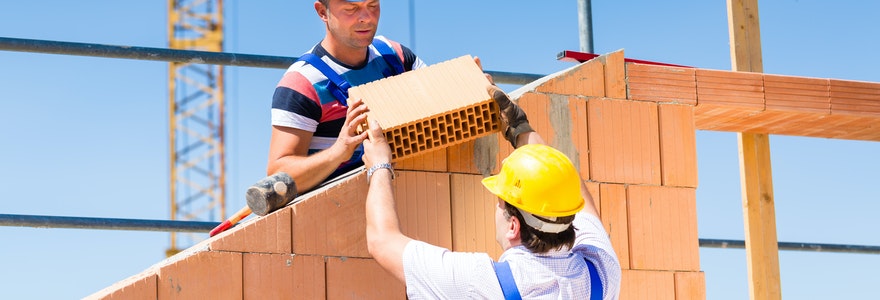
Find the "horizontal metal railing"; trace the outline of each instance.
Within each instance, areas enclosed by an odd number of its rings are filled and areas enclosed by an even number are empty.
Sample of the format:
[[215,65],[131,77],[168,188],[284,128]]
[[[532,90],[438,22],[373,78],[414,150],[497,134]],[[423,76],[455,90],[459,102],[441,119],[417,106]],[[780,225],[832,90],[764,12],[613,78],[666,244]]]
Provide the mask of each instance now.
[[[47,228],[66,228],[112,230],[151,231],[174,232],[184,232],[207,233],[221,223],[217,222],[179,221],[134,219],[102,218],[71,217],[28,215],[22,215],[0,214],[0,226],[9,226]],[[778,242],[779,250],[818,252],[858,253],[863,254],[880,254],[880,246],[808,243],[790,242]],[[745,241],[741,240],[707,239],[699,239],[699,246],[705,248],[722,248],[745,249]]]
[[220,224],[219,222],[184,221],[172,220],[123,219],[115,218],[68,217],[62,216],[20,215],[4,214],[0,214],[0,226],[10,226],[44,228],[63,228],[117,230],[144,231],[179,232],[197,232],[207,233],[212,229]]
[[[0,37],[0,50],[54,54],[85,56],[109,58],[118,58],[170,62],[202,64],[287,69],[298,57],[289,57],[245,54],[160,48],[95,44]],[[546,76],[537,74],[504,72],[487,70],[483,72],[492,76],[495,83],[524,85]]]

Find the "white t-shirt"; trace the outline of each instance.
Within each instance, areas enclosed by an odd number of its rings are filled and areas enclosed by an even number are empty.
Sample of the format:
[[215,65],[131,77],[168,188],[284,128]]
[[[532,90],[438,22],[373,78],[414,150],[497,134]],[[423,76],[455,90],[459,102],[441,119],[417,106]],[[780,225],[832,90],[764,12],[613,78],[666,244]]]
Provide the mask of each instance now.
[[[523,246],[512,247],[503,253],[499,260],[509,262],[518,290],[524,299],[588,299],[591,291],[589,272],[584,258],[589,259],[596,267],[603,286],[603,299],[618,299],[621,274],[620,266],[607,234],[599,219],[589,214],[579,213],[573,223],[576,229],[575,245],[571,251],[565,250],[536,255],[531,253]],[[504,299],[494,268],[492,259],[486,253],[474,253],[456,252],[415,240],[407,244],[403,253],[403,263],[408,299]]]

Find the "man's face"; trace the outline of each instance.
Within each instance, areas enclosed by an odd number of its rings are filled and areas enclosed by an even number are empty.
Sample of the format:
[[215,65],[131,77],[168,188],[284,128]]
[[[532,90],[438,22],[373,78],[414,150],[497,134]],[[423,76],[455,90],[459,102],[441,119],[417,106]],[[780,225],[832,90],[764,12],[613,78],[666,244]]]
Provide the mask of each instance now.
[[339,46],[351,48],[366,48],[371,44],[377,29],[380,13],[380,5],[379,0],[370,0],[359,2],[350,2],[343,0],[331,0],[329,3],[329,8],[327,16],[327,24],[331,37],[335,39]]

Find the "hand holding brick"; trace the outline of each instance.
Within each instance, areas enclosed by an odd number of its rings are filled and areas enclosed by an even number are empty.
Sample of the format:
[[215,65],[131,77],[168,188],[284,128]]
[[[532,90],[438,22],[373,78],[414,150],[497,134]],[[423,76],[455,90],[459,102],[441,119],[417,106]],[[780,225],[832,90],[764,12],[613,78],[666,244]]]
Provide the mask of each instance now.
[[525,112],[517,105],[511,101],[506,93],[495,85],[491,85],[487,88],[489,93],[498,105],[499,107],[501,120],[506,126],[503,131],[505,138],[511,143],[513,147],[516,147],[516,139],[520,134],[534,131],[530,126]]

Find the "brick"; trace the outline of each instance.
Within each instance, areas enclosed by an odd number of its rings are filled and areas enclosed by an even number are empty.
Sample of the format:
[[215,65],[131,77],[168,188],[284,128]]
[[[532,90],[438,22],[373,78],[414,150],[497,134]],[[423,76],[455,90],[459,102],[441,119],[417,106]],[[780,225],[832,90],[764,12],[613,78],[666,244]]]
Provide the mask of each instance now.
[[400,170],[413,170],[424,171],[445,172],[448,170],[447,165],[447,148],[438,148],[440,149],[429,150],[395,162],[395,169]]
[[[90,299],[113,300],[118,299],[122,300],[135,299],[141,299],[145,300],[150,299],[158,299],[157,294],[157,275],[153,273],[146,276],[135,279],[127,280],[116,284],[94,295],[86,297],[86,299]],[[110,294],[102,294],[108,290]]]
[[765,96],[767,109],[776,109],[799,112],[806,112],[826,114],[830,114],[831,107],[830,96],[830,81],[826,79],[774,75],[764,74],[764,80]]
[[446,173],[399,171],[394,182],[394,192],[401,229],[404,234],[411,238],[449,249],[453,247],[452,236],[452,225],[450,193],[450,175]]
[[601,218],[606,231],[609,235],[612,245],[618,257],[622,269],[630,269],[628,224],[626,190],[625,186],[620,184],[601,184],[599,187],[599,192],[594,194],[601,204]]
[[482,252],[487,253],[497,261],[503,251],[495,239],[495,227],[494,218],[498,197],[485,189],[481,183],[483,177],[479,175],[452,174],[450,184],[452,208],[453,251],[468,252]]
[[581,177],[585,179],[590,178],[589,167],[589,133],[587,117],[587,101],[581,98],[573,97],[568,98],[568,110],[570,111],[571,121],[569,128],[568,139],[558,137],[557,141],[567,142],[565,143],[557,142],[556,147],[565,153],[572,161],[578,169]]
[[324,264],[324,258],[320,256],[313,256],[282,254],[247,253],[243,255],[243,264],[242,271],[244,289],[243,299],[325,299]]
[[732,106],[742,106],[762,110],[764,107],[764,98],[763,75],[759,73],[737,72],[700,69],[695,70],[697,93],[697,105],[710,104],[720,104]]
[[158,299],[241,299],[243,294],[242,269],[242,253],[226,252],[204,251],[195,253],[190,256],[160,268],[158,272]]
[[392,147],[393,160],[397,161],[421,153],[470,140],[499,131],[498,108],[485,88],[490,84],[482,71],[470,56],[463,56],[458,58],[439,63],[420,69],[353,87],[349,91],[350,98],[363,100],[370,108],[368,118],[382,124],[386,136]]
[[673,104],[659,104],[660,159],[662,178],[662,185],[667,186],[697,187],[697,181],[696,138],[693,114],[693,106]]
[[250,252],[273,253],[292,253],[291,238],[291,218],[292,212],[290,207],[284,207],[274,212],[262,217],[256,217],[250,221],[241,223],[231,229],[224,232],[213,238],[209,245],[210,250],[221,251]]
[[487,176],[496,173],[500,170],[500,165],[501,161],[499,152],[510,153],[513,149],[505,139],[499,134],[493,134],[447,148],[447,154],[448,170],[453,173],[480,174]]
[[660,169],[660,156],[658,112],[656,103],[623,100],[601,99],[590,99],[587,103],[588,121],[589,127],[590,175],[591,180],[608,183],[652,184],[657,185],[661,184]]
[[621,287],[620,295],[619,299],[624,300],[671,300],[675,299],[674,272],[658,271],[632,270],[622,270]]
[[599,56],[596,60],[600,61],[604,64],[605,80],[605,97],[617,99],[627,99],[626,88],[626,70],[624,54],[623,50],[619,50],[614,52]]
[[699,271],[699,243],[697,233],[695,188],[683,188],[652,186],[627,186],[627,205],[629,227],[630,265],[632,269],[659,270]]
[[631,63],[627,63],[626,67],[627,75],[627,84],[628,98],[634,100],[675,103],[694,105],[697,103],[695,70],[692,68],[687,68]]
[[877,116],[880,112],[880,83],[838,80],[831,79],[830,82],[831,114],[843,114],[854,115]]
[[583,98],[571,96],[526,92],[519,98],[518,103],[529,117],[530,126],[539,133],[546,143],[566,154],[578,169],[583,178],[589,178],[589,169],[587,117],[587,101]]
[[759,113],[763,111],[763,107],[745,107],[720,103],[718,104],[703,104],[697,105],[694,109],[694,122],[697,129],[702,130],[727,131],[738,132],[737,129],[743,127],[739,123],[744,119],[752,115]]
[[375,260],[371,259],[348,258],[344,257],[327,257],[326,262],[326,281],[327,299],[406,299],[405,285],[383,269]]
[[563,95],[578,95],[592,97],[605,97],[605,72],[603,63],[598,60],[594,59],[544,78],[534,90],[536,92]]
[[365,172],[361,172],[351,177],[344,179],[336,184],[313,192],[311,196],[292,206],[292,252],[298,254],[361,257],[369,257],[366,245],[365,230],[365,210],[364,205],[368,188]]
[[675,299],[681,300],[702,299],[706,299],[706,294],[705,277],[703,272],[674,272],[675,290]]

